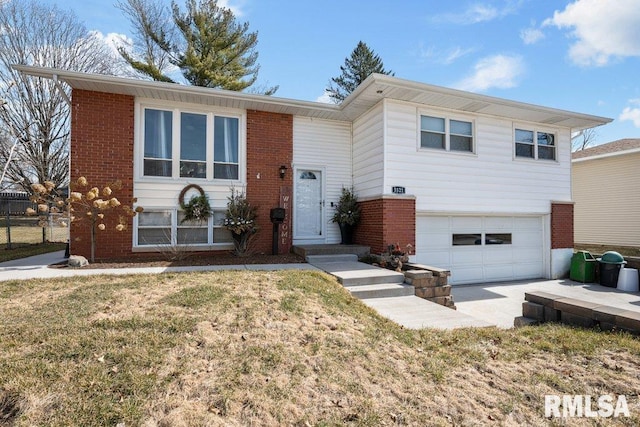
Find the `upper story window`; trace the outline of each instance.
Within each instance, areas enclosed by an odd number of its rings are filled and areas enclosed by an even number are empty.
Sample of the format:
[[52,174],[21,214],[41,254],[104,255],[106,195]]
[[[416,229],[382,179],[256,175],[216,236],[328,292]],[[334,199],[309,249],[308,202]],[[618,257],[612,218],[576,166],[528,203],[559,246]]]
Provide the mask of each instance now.
[[429,148],[440,149],[448,151],[473,152],[473,123],[469,121],[456,120],[452,119],[422,115],[420,119],[421,124],[420,141],[420,148]]
[[144,146],[143,176],[235,180],[239,179],[240,121],[238,117],[231,117],[206,113],[197,113],[175,110],[165,110],[150,108],[144,108],[142,129],[144,133],[142,137]]
[[151,176],[171,176],[172,172],[172,139],[173,115],[171,111],[167,111],[146,109],[144,116],[144,175]]
[[516,157],[521,157],[526,158],[537,159],[556,160],[556,150],[555,135],[551,133],[520,129],[516,128],[515,131],[515,153]]

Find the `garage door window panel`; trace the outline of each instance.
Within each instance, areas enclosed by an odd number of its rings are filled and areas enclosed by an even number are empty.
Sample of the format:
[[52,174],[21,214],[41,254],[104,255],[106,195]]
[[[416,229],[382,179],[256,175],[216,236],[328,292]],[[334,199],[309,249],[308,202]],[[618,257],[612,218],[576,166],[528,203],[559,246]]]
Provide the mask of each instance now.
[[486,245],[512,245],[512,233],[486,233],[484,241]]
[[452,246],[471,246],[480,245],[482,241],[482,235],[479,233],[457,233],[452,235]]

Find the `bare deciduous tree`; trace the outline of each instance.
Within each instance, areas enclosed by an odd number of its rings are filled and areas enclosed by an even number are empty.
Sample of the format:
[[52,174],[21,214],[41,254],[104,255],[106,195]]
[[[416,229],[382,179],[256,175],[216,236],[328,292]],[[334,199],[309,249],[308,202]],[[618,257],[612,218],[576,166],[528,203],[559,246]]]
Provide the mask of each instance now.
[[595,128],[590,128],[582,131],[572,136],[572,152],[579,151],[583,150],[590,147],[594,143],[597,138],[597,133]]
[[64,96],[51,80],[26,76],[10,67],[15,64],[33,65],[70,70],[112,74],[118,62],[114,53],[99,37],[89,32],[73,13],[62,11],[55,7],[42,4],[34,0],[22,1],[12,0],[0,2],[0,96],[3,104],[0,108],[0,166],[4,167],[15,143],[15,149],[2,186],[13,183],[15,187],[31,193],[31,185],[38,182],[53,181],[58,188],[67,185],[69,168],[68,157],[70,129],[70,108]]

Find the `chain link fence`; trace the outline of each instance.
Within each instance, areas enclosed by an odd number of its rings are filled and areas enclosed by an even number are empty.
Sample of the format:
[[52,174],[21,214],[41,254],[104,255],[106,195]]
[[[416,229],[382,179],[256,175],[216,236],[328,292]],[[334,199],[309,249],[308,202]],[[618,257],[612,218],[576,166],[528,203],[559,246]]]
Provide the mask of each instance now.
[[26,209],[30,207],[35,209],[35,205],[29,200],[27,193],[9,193],[5,192],[0,194],[0,247],[8,249],[15,245],[32,244],[50,242],[67,242],[69,235],[69,231],[68,227],[63,226],[53,214],[49,216],[44,228],[37,217],[32,217],[25,214]]

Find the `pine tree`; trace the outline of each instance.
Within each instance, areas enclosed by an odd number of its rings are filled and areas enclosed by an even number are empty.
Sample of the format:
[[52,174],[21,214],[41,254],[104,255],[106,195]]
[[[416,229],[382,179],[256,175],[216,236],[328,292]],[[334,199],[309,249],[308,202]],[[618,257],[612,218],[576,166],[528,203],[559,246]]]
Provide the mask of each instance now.
[[394,75],[393,71],[384,69],[384,65],[380,57],[371,50],[364,42],[360,41],[349,57],[345,59],[345,65],[340,67],[341,75],[331,79],[330,87],[326,89],[333,102],[338,103],[342,101],[352,92],[371,74],[376,73],[390,75]]
[[[139,48],[136,56],[120,48],[120,53],[135,70],[158,81],[173,82],[167,71],[167,62],[180,69],[185,79],[192,85],[238,91],[244,90],[256,82],[259,69],[257,62],[258,54],[255,48],[257,44],[257,32],[249,32],[249,23],[239,23],[230,9],[218,6],[217,0],[187,0],[185,13],[173,0],[169,21],[169,13],[155,0],[127,0],[118,5],[128,16],[137,34]],[[270,95],[276,91],[277,87],[267,88],[265,93]]]

